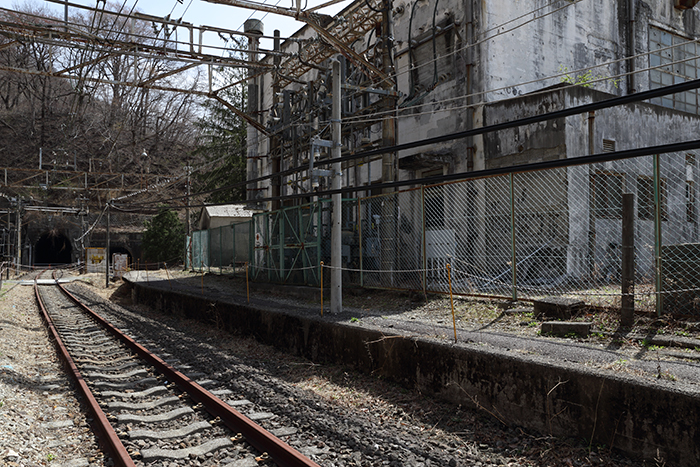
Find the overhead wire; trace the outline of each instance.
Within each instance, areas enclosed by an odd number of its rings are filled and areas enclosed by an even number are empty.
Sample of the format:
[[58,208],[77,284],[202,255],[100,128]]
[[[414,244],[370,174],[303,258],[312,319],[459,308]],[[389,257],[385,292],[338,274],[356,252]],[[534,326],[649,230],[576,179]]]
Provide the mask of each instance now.
[[[403,73],[412,73],[413,71],[425,66],[435,65],[436,61],[449,55],[453,55],[481,44],[500,35],[510,32],[532,22],[563,10],[569,7],[577,4],[585,0],[567,0],[567,4],[557,9],[531,19],[523,23],[517,25],[510,29],[502,31],[488,38],[472,44],[468,44],[461,48],[456,49],[450,53],[435,57],[431,60],[428,60],[417,66],[411,67],[401,72],[395,72],[391,79],[395,79]],[[561,0],[555,0],[544,6],[531,11],[519,17],[521,18],[534,13]],[[414,105],[410,106],[406,106],[401,109],[401,112],[408,111],[415,107],[420,107],[420,105]],[[517,18],[496,26],[490,29],[491,30],[499,28],[504,24],[510,23],[516,20]],[[383,112],[386,114],[393,114],[395,110],[393,110]],[[461,99],[469,96],[459,96],[451,99]],[[541,81],[548,78],[540,78],[531,82]],[[374,84],[379,86],[384,80]],[[382,114],[380,113],[374,113],[375,116]],[[490,91],[484,91],[481,93],[492,92]],[[351,123],[353,120],[347,120]],[[564,72],[561,76],[565,76]],[[437,11],[437,4],[435,8]],[[415,7],[415,2],[413,6]],[[502,88],[506,89],[507,87]],[[366,121],[370,120],[362,120]]]
[[[307,170],[307,167],[298,167],[298,168],[280,172],[245,182],[240,182],[243,183],[250,184],[266,180],[273,177],[291,175],[296,172]],[[650,67],[646,69],[640,69],[636,70],[636,73],[644,72],[649,70],[668,66],[674,63],[667,63],[654,67]],[[368,156],[364,153],[359,153],[359,155],[347,156],[342,160],[344,161]],[[207,194],[222,190],[230,189],[239,185],[231,185],[233,186],[228,186],[202,193],[201,194]],[[528,95],[536,95],[540,93],[544,94],[552,91],[550,90],[542,90]],[[382,152],[391,151],[393,148],[381,148],[375,152]],[[322,160],[317,162],[317,165],[330,163],[333,161]],[[477,105],[482,105],[485,103],[483,102],[477,104],[473,104],[468,106],[463,106],[463,108],[471,107]],[[604,81],[610,79],[610,77],[600,78],[600,81]],[[569,84],[564,87],[573,87],[577,84]],[[630,73],[623,73],[618,76],[621,77],[625,76]],[[680,62],[693,59],[692,58],[679,61]],[[322,122],[329,126],[330,122]],[[597,80],[593,80],[588,83],[593,83]],[[511,98],[506,100],[517,99],[518,98]],[[649,53],[639,54],[641,56]],[[246,145],[250,147],[250,143]],[[504,102],[502,100],[498,102]]]
[[[509,32],[513,31],[533,22],[559,12],[586,0],[558,0],[567,2],[567,4],[561,7],[541,15],[534,17],[527,21],[505,30],[499,32],[491,36],[469,44],[440,56],[442,58],[459,53],[480,45],[486,42]],[[411,71],[409,68],[403,71],[396,71],[392,77],[387,77],[374,83],[375,86],[380,86],[395,78]],[[520,16],[523,17],[532,14],[542,9],[555,3],[554,1],[542,7],[538,8]],[[419,68],[423,66],[430,66],[437,58],[432,60],[428,60],[421,64]],[[491,30],[501,28],[502,24],[506,24],[514,21],[515,19],[492,27]]]
[[[700,88],[700,79],[694,80],[657,89],[637,93],[582,105],[572,108],[548,112],[538,115],[490,125],[485,127],[481,127],[407,143],[398,144],[389,148],[380,148],[331,159],[316,161],[317,166],[339,163],[372,156],[389,152],[393,152],[477,135],[540,122],[594,111],[649,99],[679,92]],[[273,177],[286,175],[300,169],[296,168],[230,185],[216,190],[210,190],[209,193],[242,185],[255,183],[269,179]],[[163,201],[171,201],[185,197],[173,197]],[[365,191],[366,186],[356,188]],[[316,196],[313,194],[307,194],[304,196]]]
[[[647,69],[637,70],[637,72],[641,72],[648,71],[648,69],[652,69],[657,68],[669,66],[674,63],[665,63],[661,65],[656,67],[650,67]],[[275,174],[272,174],[264,178],[270,178],[275,176],[286,175],[290,175],[290,173],[279,173]],[[610,79],[611,77],[600,78],[600,81],[604,81]],[[637,55],[640,56],[646,55],[651,52],[640,54]],[[624,76],[629,73],[623,73],[618,76]],[[297,169],[300,170],[305,170],[305,167]],[[255,181],[249,181],[244,183],[251,183]],[[227,189],[232,187],[225,187],[221,189]],[[627,57],[623,60],[630,59]],[[544,92],[550,92],[548,91],[541,91]],[[573,87],[573,84],[569,85]],[[262,181],[261,179],[256,181]],[[196,196],[195,194],[191,196]],[[659,51],[654,51],[657,52]],[[561,74],[564,75],[566,74]],[[218,190],[213,190],[216,191]]]
[[[491,36],[485,40],[491,39],[514,29],[513,27],[511,30],[502,31],[495,35]],[[572,5],[583,0],[577,0],[576,2],[570,3],[556,11],[562,10],[562,9]],[[537,80],[532,80],[531,83],[539,81],[542,81],[546,79],[551,79],[551,77],[542,78]],[[456,96],[458,97],[451,98],[451,100],[463,99],[468,96]],[[547,15],[543,15],[532,19],[528,21],[529,22],[542,18]],[[355,120],[349,119],[350,122],[359,122],[363,120]],[[489,92],[494,92],[494,90],[487,91],[482,91],[481,94]],[[504,24],[511,23],[517,20],[516,18]],[[527,22],[517,26],[515,27],[522,27]],[[538,11],[546,7],[541,7],[534,11]],[[621,60],[629,60],[630,57],[626,57]],[[476,44],[471,44],[466,47],[474,46]],[[364,122],[369,122],[373,120],[364,120]],[[555,2],[551,2],[547,6],[553,4]],[[550,12],[546,14],[551,14],[555,12]],[[520,18],[524,17],[526,15],[522,15]],[[618,76],[622,76],[625,74],[621,74]],[[527,13],[532,14],[533,12]],[[495,29],[493,28],[488,31]],[[610,79],[609,77],[605,79]],[[566,74],[561,74],[564,75]],[[508,86],[511,87],[513,86]]]
[[[700,140],[685,141],[685,142],[643,147],[634,149],[579,156],[563,159],[555,159],[546,161],[474,171],[459,172],[446,175],[441,175],[381,183],[372,185],[371,188],[375,189],[396,188],[419,185],[430,186],[459,181],[480,179],[512,173],[531,172],[622,160],[639,157],[661,154],[692,151],[700,149]],[[368,190],[369,186],[349,186],[343,188],[319,191],[310,193],[292,194],[281,196],[259,198],[251,201],[264,202],[285,199],[297,199],[314,197],[320,199],[335,194],[345,194]],[[139,212],[149,208],[147,204],[133,204],[118,207],[125,212]],[[198,208],[213,206],[225,205],[230,203],[206,203],[204,204],[189,204],[187,208]],[[183,206],[161,203],[163,206],[173,209],[182,209]],[[174,198],[165,201],[174,201]]]
[[[560,78],[561,79],[597,68],[605,67],[633,59],[639,58],[675,47],[680,47],[689,43],[700,43],[696,40],[690,40],[679,44],[618,59],[576,70],[566,71],[527,81],[515,83],[504,86],[429,102],[433,106],[467,99],[518,87],[535,84]],[[607,76],[602,76],[589,80],[584,84],[589,85],[602,82],[614,81],[627,76],[662,68],[672,65],[694,60],[700,57],[700,55],[694,55],[680,60],[640,69],[630,72],[624,72]],[[374,113],[372,118],[358,117],[347,117],[342,120],[348,123],[356,123],[381,122],[383,116],[392,112],[382,111]],[[463,109],[486,104],[490,102],[483,100],[476,103],[459,107],[453,107],[410,114],[411,117],[429,114],[433,114],[437,111],[450,111],[456,109]],[[422,107],[428,104],[420,104],[412,107],[402,108],[402,112]],[[549,92],[548,90],[541,90],[528,93],[528,96]],[[566,84],[571,87],[579,84],[560,80],[559,84]],[[514,99],[520,96],[509,98]]]

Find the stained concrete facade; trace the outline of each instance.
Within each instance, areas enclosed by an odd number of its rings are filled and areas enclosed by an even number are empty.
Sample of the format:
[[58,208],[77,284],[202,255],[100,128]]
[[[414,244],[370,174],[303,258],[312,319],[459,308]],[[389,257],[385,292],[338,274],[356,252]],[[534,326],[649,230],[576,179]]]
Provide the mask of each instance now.
[[[683,41],[700,38],[699,8],[678,8],[673,0],[598,0],[576,1],[522,0],[510,2],[445,0],[432,2],[393,1],[394,57],[397,89],[402,95],[398,102],[396,143],[400,144],[448,134],[494,122],[493,114],[485,115],[492,103],[525,99],[511,105],[520,107],[520,115],[542,114],[559,104],[546,100],[556,95],[523,97],[565,82],[577,82],[593,89],[615,95],[624,95],[650,89],[650,38],[654,31],[662,31]],[[588,153],[573,145],[573,140],[587,141],[586,126],[567,121],[568,126],[566,153],[513,152],[477,136],[404,151],[397,155],[398,179],[407,180],[428,174],[461,172],[488,168],[496,158],[503,165],[552,157],[571,157]],[[298,129],[297,133],[283,132],[282,139],[294,140],[299,149],[285,151],[280,169],[294,167],[308,161],[308,140],[328,123],[303,105],[314,100],[308,97],[288,109]],[[273,119],[282,117],[275,110],[280,97],[275,97],[272,73],[255,80],[255,106],[261,123],[274,127]],[[249,175],[268,174],[277,169],[271,157],[275,142],[254,132],[249,155],[256,157]],[[343,185],[360,186],[383,180],[380,160],[353,166],[343,173]],[[381,143],[381,121],[344,138],[344,150],[352,152]],[[289,91],[292,95],[315,94],[320,83],[329,84],[324,70],[313,69],[279,92]],[[555,138],[562,129],[557,122],[548,122],[518,135],[522,138]],[[380,63],[376,33],[369,33],[364,43],[352,44],[356,51],[363,51],[376,64]],[[353,96],[344,106],[348,112],[376,103],[381,97],[369,93]],[[281,194],[302,193],[306,188],[301,177],[285,177],[281,184]],[[643,123],[634,111],[626,112],[625,126],[638,127]],[[281,45],[282,51],[304,54],[298,42],[288,41]],[[304,27],[293,36],[297,39],[316,37],[311,27]],[[258,197],[271,196],[270,182],[259,182]],[[663,143],[669,132],[658,131],[654,143]],[[692,118],[680,116],[671,127],[680,127]],[[353,74],[347,74],[345,82],[353,82]],[[598,131],[619,133],[617,128]]]
[[[562,215],[551,221],[558,225],[545,225],[519,234],[521,248],[549,242],[563,259],[558,274],[578,278],[591,274],[589,258],[598,258],[598,264],[605,263],[605,256],[616,255],[609,260],[618,264],[621,230],[621,216],[617,213],[603,213],[594,209],[596,177],[604,176],[620,178],[621,191],[635,195],[635,243],[637,247],[637,273],[640,277],[649,276],[653,271],[654,219],[645,212],[644,200],[646,193],[640,193],[654,177],[653,156],[643,158],[604,163],[591,166],[579,166],[530,175],[542,179],[526,185],[540,187],[547,195],[543,198],[516,186],[514,198],[538,212],[558,212]],[[485,135],[481,140],[487,154],[484,163],[486,169],[603,153],[609,145],[617,151],[693,140],[700,121],[697,116],[647,103],[631,104]],[[663,242],[667,244],[699,242],[697,196],[686,191],[698,186],[698,151],[689,152],[664,154],[659,156],[662,197],[661,227]],[[547,102],[549,111],[562,110],[613,97],[608,94],[581,86],[569,87],[559,85],[545,92],[485,105],[483,112],[486,125],[529,115],[539,101]],[[558,232],[553,242],[551,232]]]
[[[700,76],[694,57],[700,53],[693,41],[700,38],[700,9],[668,0],[595,0],[579,1],[520,0],[511,2],[442,0],[429,2],[408,0],[393,2],[394,62],[397,89],[401,94],[396,115],[397,145],[563,109],[672,84]],[[683,97],[657,99],[472,137],[401,151],[395,160],[399,180],[482,170],[693,140],[700,122],[700,99],[695,92]],[[599,167],[577,167],[535,176],[530,188],[514,194],[533,214],[524,213],[516,220],[517,254],[523,258],[544,248],[553,261],[545,269],[553,280],[619,275],[620,218],[595,211],[593,186],[609,176],[620,182],[623,191],[637,195],[635,210],[638,278],[649,278],[653,268],[654,223],[640,203],[653,176],[652,157],[642,161],[610,163]],[[466,204],[474,209],[461,225],[452,225],[461,257],[479,257],[481,270],[491,273],[507,270],[511,258],[498,252],[508,251],[511,239],[486,227],[488,210],[505,209],[506,199],[493,197],[501,187],[487,181],[474,183],[466,197],[447,197],[439,205],[445,214],[461,212]],[[696,154],[664,154],[661,175],[665,199],[660,229],[664,244],[698,242],[697,202],[698,171]],[[287,140],[289,151],[282,153],[282,170],[308,163],[309,139],[323,129],[330,115],[313,113],[316,91],[329,83],[327,72],[312,68],[299,82],[288,85],[283,91],[298,97],[298,106],[287,108],[299,131],[282,131],[281,140]],[[379,158],[343,168],[343,186],[369,186],[357,195],[375,194],[369,185],[387,180]],[[343,137],[344,155],[382,144],[382,122],[377,120]],[[277,116],[272,74],[259,79],[261,122],[271,122]],[[344,118],[379,101],[378,95],[370,93],[344,98]],[[382,51],[375,32],[352,46],[379,65]],[[304,175],[282,178],[281,195],[309,192]],[[275,145],[270,138],[260,138],[253,155],[271,155]],[[271,157],[255,159],[261,174],[277,171]],[[281,50],[304,54],[296,42],[283,42]],[[304,27],[295,34],[296,39],[315,37],[312,28]],[[353,68],[340,56],[346,70],[345,82],[353,85]],[[269,182],[262,182],[258,193],[261,197],[273,195]],[[343,128],[363,126],[344,119]],[[509,230],[507,216],[502,216],[503,230]],[[400,212],[410,212],[411,206],[401,205]],[[327,93],[321,105],[330,106]]]

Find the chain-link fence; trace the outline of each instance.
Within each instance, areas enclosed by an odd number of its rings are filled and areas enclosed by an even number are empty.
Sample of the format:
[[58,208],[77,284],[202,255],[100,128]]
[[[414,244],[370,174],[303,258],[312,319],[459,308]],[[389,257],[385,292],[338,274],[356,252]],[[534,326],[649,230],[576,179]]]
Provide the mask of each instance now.
[[[429,186],[365,198],[342,200],[342,264],[344,285],[443,293],[448,292],[448,263],[453,292],[458,294],[516,299],[535,299],[547,296],[576,298],[596,306],[619,307],[621,302],[622,240],[622,194],[631,193],[634,199],[635,296],[636,310],[662,310],[678,314],[700,314],[700,239],[696,190],[698,171],[696,154],[684,152],[580,166],[508,174]],[[225,268],[244,258],[235,252],[247,249],[253,279],[292,284],[321,285],[321,263],[330,268],[332,206],[329,199],[309,204],[256,215],[251,223],[252,235],[231,240],[233,229],[195,233],[189,241],[192,268]],[[331,275],[327,272],[322,279],[327,284]],[[249,241],[248,247],[240,246],[244,238]]]

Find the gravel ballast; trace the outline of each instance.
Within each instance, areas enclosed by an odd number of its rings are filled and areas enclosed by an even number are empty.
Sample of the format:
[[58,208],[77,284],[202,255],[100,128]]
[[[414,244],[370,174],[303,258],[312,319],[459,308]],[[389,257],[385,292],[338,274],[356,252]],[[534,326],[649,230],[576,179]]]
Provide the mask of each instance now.
[[46,331],[36,306],[32,287],[12,284],[5,281],[0,292],[0,465],[11,466],[88,466],[95,467],[104,465],[100,451],[73,390],[72,384],[67,378]]
[[[128,300],[117,287],[104,288],[98,279],[94,284],[70,285],[72,289],[93,297],[97,295],[119,301],[129,308],[112,305],[111,312],[121,320],[121,326],[135,330],[180,360],[189,364],[208,377],[224,383],[238,398],[252,401],[260,412],[275,413],[278,419],[290,420],[312,444],[305,442],[302,451],[324,466],[533,466],[642,465],[602,446],[590,446],[577,439],[562,440],[503,424],[492,414],[442,403],[400,386],[336,365],[320,365],[278,352],[247,337],[233,336],[211,326],[167,316],[141,306],[128,305]],[[0,444],[3,448],[1,462],[8,462],[6,455],[9,448],[18,453],[16,465],[68,465],[76,459],[88,465],[101,465],[94,438],[90,435],[77,401],[65,402],[71,395],[67,381],[62,383],[67,389],[60,404],[71,416],[55,417],[54,402],[42,391],[28,390],[15,398],[16,385],[2,372],[0,394],[4,405],[0,409]],[[39,319],[30,287],[16,287],[9,291],[5,283],[1,300],[0,362],[9,364],[30,381],[47,374],[55,376],[63,373]],[[78,430],[81,443],[47,449],[47,433],[40,423],[71,419],[75,425],[64,430]],[[29,424],[22,433],[13,428],[25,417],[14,410],[23,411],[39,423]],[[47,373],[37,368],[36,361],[52,361]],[[45,351],[43,355],[27,346],[38,341]],[[176,465],[198,465],[195,458]],[[63,434],[56,439],[75,439],[77,435]],[[28,447],[27,437],[37,440],[33,447]],[[23,352],[15,350],[16,345],[25,345]]]

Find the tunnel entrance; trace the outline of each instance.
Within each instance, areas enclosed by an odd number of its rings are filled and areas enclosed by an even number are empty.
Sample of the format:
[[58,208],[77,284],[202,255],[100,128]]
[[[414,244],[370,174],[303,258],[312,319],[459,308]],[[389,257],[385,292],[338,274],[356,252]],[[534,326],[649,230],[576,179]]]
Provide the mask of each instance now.
[[42,234],[37,242],[35,247],[34,262],[35,265],[43,265],[68,264],[72,262],[72,246],[70,241],[65,235],[54,229]]

